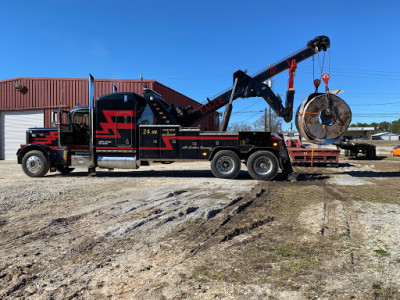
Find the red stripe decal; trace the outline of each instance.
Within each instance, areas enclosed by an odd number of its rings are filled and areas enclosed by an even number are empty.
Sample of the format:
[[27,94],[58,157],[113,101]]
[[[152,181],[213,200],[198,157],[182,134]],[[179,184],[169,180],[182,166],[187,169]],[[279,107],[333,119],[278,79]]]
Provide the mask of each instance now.
[[210,136],[204,137],[206,136],[200,136],[195,138],[190,136],[163,136],[162,138],[164,142],[165,146],[166,147],[140,147],[140,150],[173,150],[173,148],[170,142],[170,140],[174,139],[177,140],[191,140],[195,141],[200,140],[238,140],[238,136],[229,137],[225,136],[221,137],[217,136]]
[[57,140],[58,136],[58,131],[50,131],[46,136],[39,138],[30,138],[30,142],[33,143],[48,144],[52,144],[52,142]]
[[[100,122],[100,125],[102,129],[95,132],[96,136],[96,138],[115,138],[115,137],[119,138],[121,137],[118,131],[118,129],[136,129],[136,124],[132,123],[115,123],[112,119],[112,118],[121,117],[133,117],[136,115],[136,111],[128,111],[108,110],[104,110],[103,113],[107,121],[108,122]],[[110,134],[110,129],[114,134],[114,135]]]

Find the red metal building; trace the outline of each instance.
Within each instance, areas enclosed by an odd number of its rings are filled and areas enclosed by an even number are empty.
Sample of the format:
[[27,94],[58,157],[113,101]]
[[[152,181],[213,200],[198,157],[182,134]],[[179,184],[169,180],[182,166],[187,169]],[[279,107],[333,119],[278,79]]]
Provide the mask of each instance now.
[[[25,130],[29,127],[51,127],[51,113],[54,109],[59,108],[65,110],[70,110],[79,104],[84,105],[88,105],[88,83],[87,79],[61,78],[48,78],[21,77],[17,78],[0,81],[0,159],[15,159],[15,154],[19,145],[25,142]],[[119,92],[134,92],[141,95],[144,87],[152,89],[163,96],[166,101],[171,104],[175,104],[184,107],[190,105],[195,108],[199,103],[184,95],[154,80],[146,80],[132,79],[95,79],[95,98],[112,92],[112,86],[115,85]],[[213,131],[218,130],[219,125],[218,112],[202,120],[193,126],[199,126],[203,130]]]

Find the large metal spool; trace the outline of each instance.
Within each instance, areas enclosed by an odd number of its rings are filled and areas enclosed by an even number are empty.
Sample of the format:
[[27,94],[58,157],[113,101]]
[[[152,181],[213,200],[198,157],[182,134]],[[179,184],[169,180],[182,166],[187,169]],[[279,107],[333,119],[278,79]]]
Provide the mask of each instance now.
[[309,142],[320,145],[326,145],[331,144],[340,139],[350,124],[352,115],[351,110],[344,100],[334,94],[318,93],[314,93],[309,96],[299,107],[297,111],[295,120],[296,126],[300,134]]

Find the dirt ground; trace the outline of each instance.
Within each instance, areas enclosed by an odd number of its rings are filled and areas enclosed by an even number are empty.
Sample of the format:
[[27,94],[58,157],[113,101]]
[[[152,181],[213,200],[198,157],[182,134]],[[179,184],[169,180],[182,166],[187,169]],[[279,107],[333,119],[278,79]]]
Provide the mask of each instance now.
[[242,171],[236,180],[214,179],[209,169],[209,163],[176,163],[168,165],[154,164],[132,171],[99,171],[95,177],[88,177],[85,171],[75,171],[68,175],[52,173],[43,178],[35,179],[27,177],[16,162],[0,161],[0,298],[49,299],[335,299],[400,299],[400,160],[349,160],[341,158],[339,167],[295,167],[300,174],[299,181],[287,181],[280,177],[271,182],[259,182],[252,180],[246,171]]

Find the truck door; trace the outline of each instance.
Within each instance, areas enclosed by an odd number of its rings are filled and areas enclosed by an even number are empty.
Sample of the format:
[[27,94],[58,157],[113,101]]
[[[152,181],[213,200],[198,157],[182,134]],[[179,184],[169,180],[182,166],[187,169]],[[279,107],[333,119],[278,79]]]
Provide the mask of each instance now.
[[135,122],[134,117],[134,110],[127,110],[125,111],[120,111],[116,112],[115,116],[116,136],[115,134],[116,147],[133,147],[133,141],[135,141],[135,133],[134,126]]
[[108,152],[113,151],[119,153],[135,153],[136,139],[136,94],[132,93],[116,93],[103,96],[96,100],[95,138],[96,150],[99,152]]

